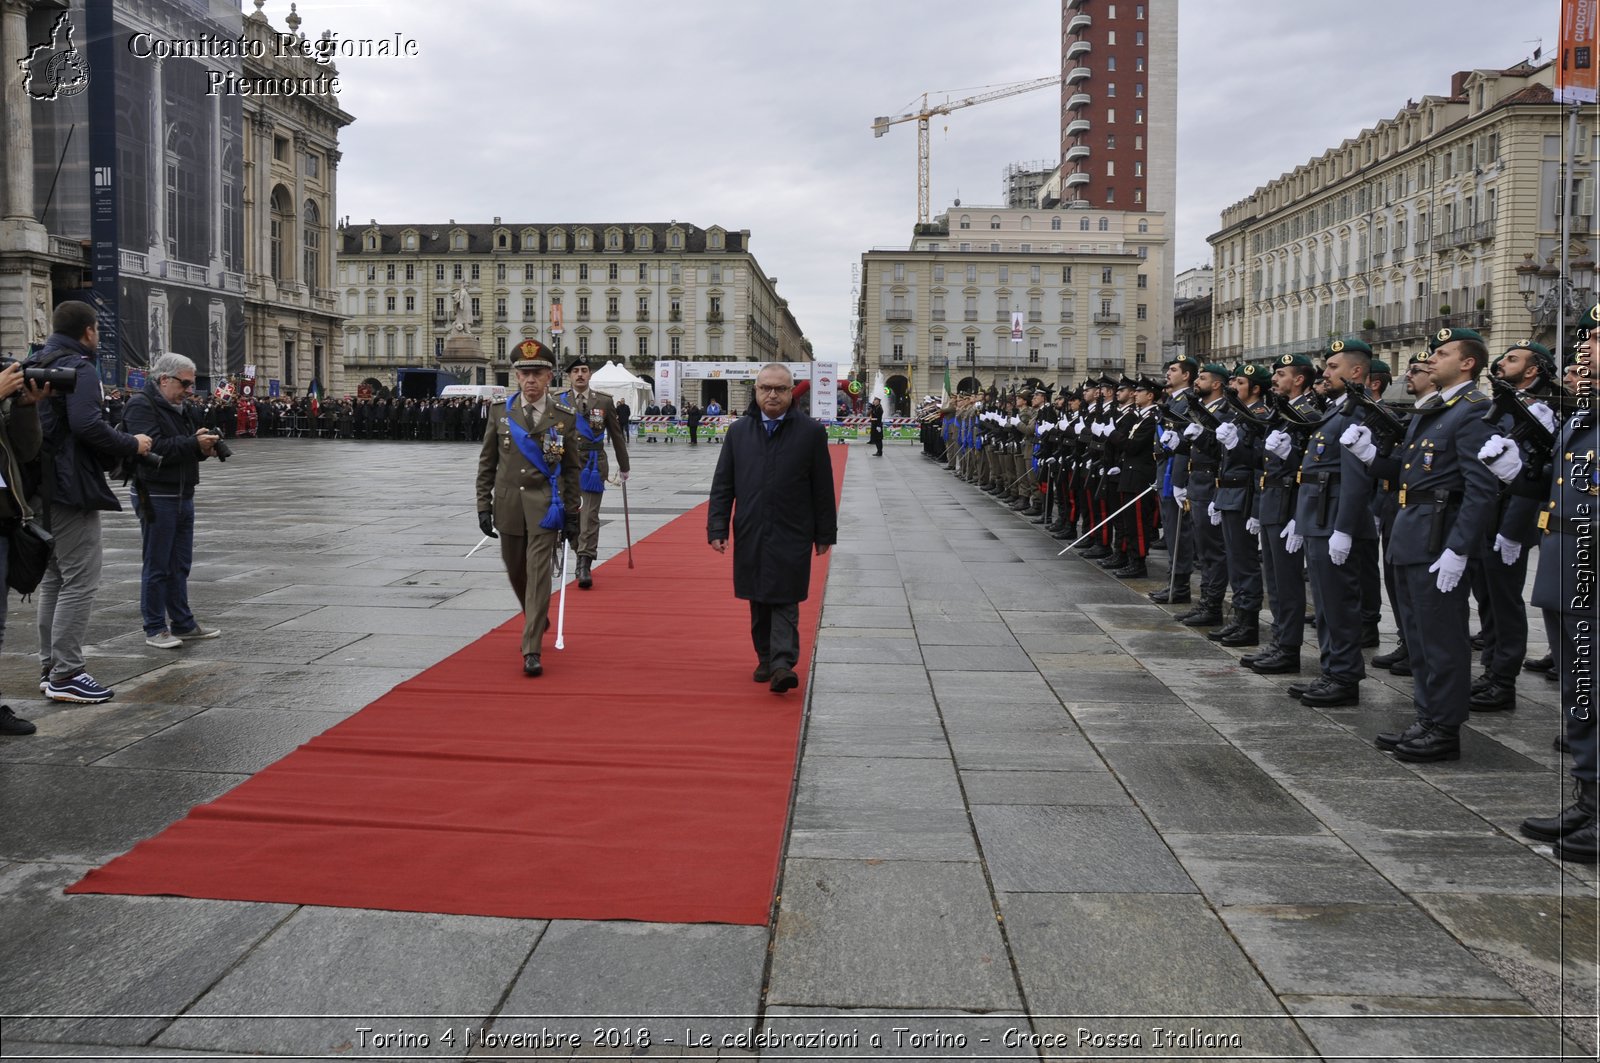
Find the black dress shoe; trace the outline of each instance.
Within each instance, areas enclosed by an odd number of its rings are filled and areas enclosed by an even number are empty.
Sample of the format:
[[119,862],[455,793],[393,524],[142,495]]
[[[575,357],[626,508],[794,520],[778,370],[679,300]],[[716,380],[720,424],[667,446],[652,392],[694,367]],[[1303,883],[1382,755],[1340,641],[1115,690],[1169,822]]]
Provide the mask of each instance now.
[[1225,626],[1207,633],[1205,637],[1211,641],[1218,641],[1233,634],[1239,628],[1240,622],[1239,615],[1236,611],[1233,617]]
[[1190,627],[1213,627],[1223,624],[1223,617],[1219,603],[1209,603],[1202,601],[1196,608],[1178,618],[1180,623]]
[[1473,678],[1470,684],[1470,690],[1473,694],[1489,686],[1496,681],[1496,677],[1487,671]]
[[1372,660],[1373,667],[1388,669],[1399,661],[1408,659],[1408,651],[1403,640],[1389,653],[1375,655]]
[[1537,659],[1528,659],[1523,662],[1524,669],[1531,672],[1544,673],[1552,672],[1555,666],[1553,654],[1548,653]]
[[1600,820],[1591,819],[1589,823],[1570,834],[1552,843],[1552,852],[1561,860],[1593,865],[1600,861]]
[[1594,799],[1594,783],[1584,783],[1580,781],[1575,783],[1574,801],[1553,817],[1531,817],[1521,822],[1520,831],[1524,836],[1538,840],[1552,842],[1567,837],[1595,820]]
[[1259,623],[1241,624],[1232,632],[1217,640],[1219,645],[1232,648],[1252,646],[1257,646],[1260,642]]
[[1101,568],[1110,571],[1122,568],[1129,564],[1130,559],[1126,553],[1120,552],[1110,554],[1096,562]]
[[796,688],[799,684],[798,677],[794,671],[786,667],[778,667],[773,670],[769,686],[770,690],[775,693],[783,693]]
[[1364,624],[1362,638],[1360,644],[1360,648],[1375,648],[1380,645],[1380,635],[1377,623]]
[[1274,655],[1280,651],[1276,642],[1271,642],[1267,646],[1256,651],[1242,656],[1240,660],[1241,665],[1251,666],[1258,660]]
[[1390,673],[1397,676],[1405,677],[1409,677],[1413,675],[1413,670],[1408,657],[1392,664],[1389,668]]
[[1314,614],[1306,614],[1303,619],[1303,622],[1306,627],[1314,628],[1318,625]]
[[524,656],[524,672],[526,676],[535,677],[542,675],[542,663],[538,654],[528,654]]
[[1147,564],[1143,558],[1133,558],[1124,566],[1112,571],[1112,575],[1120,579],[1143,579],[1148,577]]
[[1100,544],[1096,544],[1081,555],[1084,559],[1092,561],[1098,561],[1112,556],[1113,552],[1110,548]]
[[1075,530],[1068,527],[1063,527],[1058,529],[1053,529],[1050,533],[1052,538],[1059,540],[1068,540],[1078,538]]
[[1393,749],[1396,758],[1403,761],[1422,763],[1460,759],[1459,728],[1429,721],[1423,723],[1424,732],[1416,737],[1402,740]]
[[773,673],[770,664],[762,663],[753,671],[752,676],[753,681],[757,683],[765,683],[770,681]]
[[1400,732],[1380,732],[1375,737],[1375,744],[1378,748],[1388,751],[1393,751],[1402,741],[1409,741],[1420,737],[1425,733],[1427,725],[1423,719],[1417,718],[1407,728]]
[[1321,674],[1310,679],[1290,684],[1286,689],[1287,696],[1298,700],[1312,687],[1323,683],[1329,679],[1326,675]]
[[1163,588],[1148,593],[1150,600],[1158,604],[1189,604],[1192,600],[1192,592],[1188,583],[1174,585],[1170,599],[1167,589]]
[[1279,647],[1273,654],[1258,656],[1249,666],[1255,673],[1263,675],[1300,674],[1302,667],[1299,647],[1287,648]]
[[1515,683],[1496,678],[1489,684],[1474,691],[1469,699],[1469,710],[1475,712],[1486,712],[1509,711],[1516,709]]
[[1329,678],[1307,689],[1300,699],[1302,704],[1312,707],[1328,707],[1359,704],[1360,698],[1358,684],[1343,682]]

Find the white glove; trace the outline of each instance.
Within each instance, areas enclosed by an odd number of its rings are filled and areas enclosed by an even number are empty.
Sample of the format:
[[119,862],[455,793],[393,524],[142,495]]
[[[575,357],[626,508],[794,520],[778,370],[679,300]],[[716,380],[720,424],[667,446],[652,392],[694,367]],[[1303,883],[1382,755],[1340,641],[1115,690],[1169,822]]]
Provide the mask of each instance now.
[[1528,411],[1535,416],[1547,431],[1554,433],[1556,428],[1556,420],[1553,410],[1543,402],[1534,402],[1527,407]]
[[628,482],[629,476],[629,471],[621,471],[619,475],[620,481],[624,483]]
[[1109,477],[1119,475],[1121,472],[1120,466],[1108,469],[1105,475]]
[[1516,479],[1523,469],[1523,463],[1519,450],[1513,441],[1501,435],[1492,435],[1476,455],[1502,482],[1509,483]]
[[1522,545],[1501,535],[1497,534],[1495,540],[1495,548],[1499,553],[1504,564],[1508,566],[1514,565],[1520,557],[1522,550]]
[[1160,438],[1160,442],[1163,448],[1170,452],[1176,450],[1180,442],[1180,438],[1178,434],[1170,429],[1164,429],[1161,434]]
[[1340,437],[1340,443],[1365,465],[1370,465],[1376,457],[1377,451],[1371,430],[1363,425],[1350,425]]
[[1240,436],[1237,426],[1231,423],[1224,423],[1219,425],[1216,431],[1217,438],[1226,450],[1230,451],[1236,448],[1239,442]]
[[1182,435],[1191,441],[1199,438],[1204,433],[1204,428],[1200,425],[1196,423],[1192,423],[1184,429]]
[[1281,430],[1275,430],[1268,435],[1265,444],[1265,449],[1280,459],[1287,459],[1292,449],[1291,437],[1285,432]]
[[1217,509],[1215,503],[1213,502],[1208,504],[1208,508],[1207,512],[1211,525],[1216,526],[1222,524],[1222,515]]
[[1187,506],[1188,502],[1188,492],[1186,487],[1175,487],[1173,489],[1173,496],[1176,503],[1182,508]]
[[1346,533],[1336,531],[1330,536],[1329,545],[1329,554],[1331,562],[1337,566],[1341,566],[1348,560],[1353,544],[1352,537]]
[[1050,427],[1049,423],[1040,422],[1035,425],[1035,434],[1040,437],[1044,436]]
[[1075,434],[1080,435],[1085,431],[1086,425],[1084,422],[1080,421],[1074,425],[1074,430]]
[[1284,539],[1286,552],[1290,554],[1298,553],[1302,549],[1304,542],[1303,537],[1296,533],[1296,521],[1291,519],[1280,534],[1280,538]]
[[1467,566],[1467,558],[1447,548],[1430,567],[1428,571],[1438,573],[1436,587],[1442,593],[1449,593],[1457,587]]
[[1247,533],[1253,536],[1259,535],[1263,529],[1261,523],[1256,517],[1251,517],[1246,519],[1246,527]]

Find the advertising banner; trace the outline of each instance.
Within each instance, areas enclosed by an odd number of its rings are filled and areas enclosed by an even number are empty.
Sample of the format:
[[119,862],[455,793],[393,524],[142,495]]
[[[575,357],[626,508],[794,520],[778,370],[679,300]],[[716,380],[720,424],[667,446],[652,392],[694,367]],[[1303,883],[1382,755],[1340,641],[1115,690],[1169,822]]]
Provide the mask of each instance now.
[[810,414],[815,419],[826,422],[835,420],[838,415],[838,367],[836,362],[819,360],[813,363]]
[[1562,0],[1561,15],[1561,48],[1556,73],[1556,101],[1564,103],[1595,103],[1600,92],[1600,69],[1595,52],[1597,30],[1600,30],[1600,0]]

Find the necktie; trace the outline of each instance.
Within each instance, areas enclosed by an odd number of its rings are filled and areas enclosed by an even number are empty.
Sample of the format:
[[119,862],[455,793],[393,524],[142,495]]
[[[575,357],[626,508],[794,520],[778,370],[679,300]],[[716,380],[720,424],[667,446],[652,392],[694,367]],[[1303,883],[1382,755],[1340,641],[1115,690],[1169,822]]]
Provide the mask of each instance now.
[[764,420],[764,426],[768,437],[771,437],[774,433],[780,421],[776,420]]

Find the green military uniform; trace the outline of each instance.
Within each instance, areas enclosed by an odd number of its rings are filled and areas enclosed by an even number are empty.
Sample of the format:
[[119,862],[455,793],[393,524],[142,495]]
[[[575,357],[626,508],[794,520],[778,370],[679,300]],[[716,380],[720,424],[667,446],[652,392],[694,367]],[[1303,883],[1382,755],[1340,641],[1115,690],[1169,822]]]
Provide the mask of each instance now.
[[[561,396],[585,423],[587,428],[578,431],[578,448],[581,466],[587,464],[591,453],[595,455],[597,476],[591,477],[591,482],[582,486],[579,536],[574,546],[578,558],[577,575],[579,586],[587,590],[593,583],[589,568],[597,556],[601,505],[605,481],[610,478],[605,443],[608,437],[616,454],[618,471],[626,475],[630,467],[625,437],[611,397],[589,388],[582,391],[572,388]],[[589,367],[588,357],[580,356],[569,361],[565,368],[569,373],[575,366]]]
[[[576,411],[561,397],[547,391],[538,410],[529,406],[520,392],[513,392],[506,402],[493,403],[481,450],[475,487],[478,513],[491,512],[508,578],[524,612],[523,655],[536,660],[524,666],[534,675],[548,621],[548,607],[551,594],[550,574],[562,535],[576,537],[580,499],[579,474],[581,464],[576,427]],[[565,519],[555,529],[540,527],[551,516],[552,482],[518,446],[513,435],[513,425],[525,432],[533,446],[541,448],[545,465],[555,473]],[[546,348],[530,339],[519,346],[513,368],[555,368]]]

